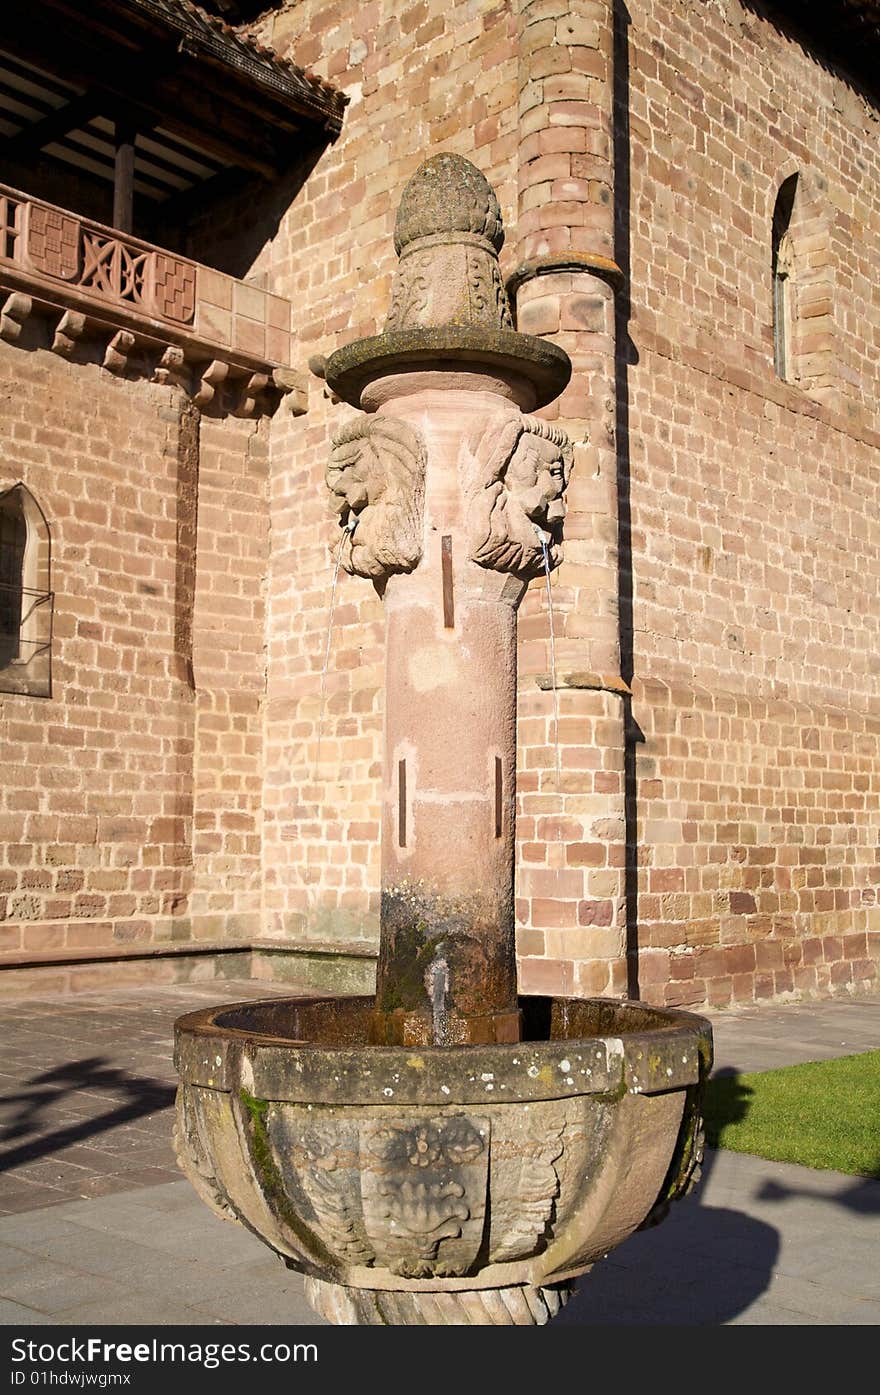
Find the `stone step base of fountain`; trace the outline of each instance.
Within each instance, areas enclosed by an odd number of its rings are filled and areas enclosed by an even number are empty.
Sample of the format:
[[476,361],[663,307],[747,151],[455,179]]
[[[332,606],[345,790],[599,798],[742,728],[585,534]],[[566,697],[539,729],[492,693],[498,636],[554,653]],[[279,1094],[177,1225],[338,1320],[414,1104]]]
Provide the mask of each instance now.
[[552,1286],[535,1288],[526,1286],[448,1291],[398,1291],[355,1288],[307,1277],[305,1281],[305,1298],[318,1314],[334,1325],[543,1325],[556,1315],[572,1295],[575,1285],[573,1281]]

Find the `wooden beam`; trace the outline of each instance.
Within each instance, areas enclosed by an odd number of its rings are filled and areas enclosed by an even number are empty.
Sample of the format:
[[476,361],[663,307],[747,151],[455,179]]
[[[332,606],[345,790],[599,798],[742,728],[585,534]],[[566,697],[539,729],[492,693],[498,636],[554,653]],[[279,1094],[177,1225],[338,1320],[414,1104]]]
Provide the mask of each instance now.
[[[272,123],[276,123],[276,104],[265,107],[262,123],[239,104],[241,85],[233,68],[217,75],[213,65],[200,62],[184,51],[164,45],[132,56],[125,48],[109,48],[95,35],[86,43],[82,29],[67,31],[63,15],[52,16],[54,24],[39,26],[13,8],[0,6],[0,43],[49,74],[54,74],[104,96],[105,116],[128,110],[141,113],[151,126],[159,126],[189,141],[217,161],[236,164],[273,180],[285,162],[274,139]],[[281,138],[291,139],[281,128]],[[286,112],[286,121],[296,119]],[[145,129],[137,117],[138,129]]]
[[45,146],[58,140],[70,132],[88,124],[94,117],[102,114],[103,93],[95,89],[91,89],[14,135],[6,138],[0,144],[0,153],[4,159],[15,160],[24,159],[42,150]]
[[134,172],[136,131],[134,125],[124,120],[116,120],[115,127],[114,192],[113,205],[113,226],[122,232],[133,233]]

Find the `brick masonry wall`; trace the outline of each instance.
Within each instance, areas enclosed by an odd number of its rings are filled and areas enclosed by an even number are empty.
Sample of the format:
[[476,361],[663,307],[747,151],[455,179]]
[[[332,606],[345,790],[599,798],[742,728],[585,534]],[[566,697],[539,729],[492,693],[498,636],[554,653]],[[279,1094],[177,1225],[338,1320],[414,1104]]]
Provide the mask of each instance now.
[[[114,378],[93,363],[69,362],[33,344],[29,352],[0,343],[5,442],[0,473],[0,489],[22,480],[40,503],[50,524],[55,605],[52,698],[0,694],[0,833],[0,952],[13,955],[142,947],[166,941],[223,939],[253,932],[259,912],[260,738],[265,557],[266,446],[251,423],[203,420],[176,389]],[[81,986],[95,986],[103,971],[95,969]]]
[[[521,985],[525,991],[598,994],[623,992],[626,987],[626,939],[623,711],[621,696],[601,689],[618,683],[620,667],[617,594],[617,494],[614,413],[614,291],[594,267],[613,265],[614,222],[611,70],[614,32],[608,0],[572,0],[563,6],[543,0],[518,0],[518,71],[519,91],[518,206],[515,225],[518,255],[517,323],[521,331],[546,335],[564,347],[572,362],[571,384],[543,413],[563,425],[574,446],[574,466],[566,498],[565,558],[551,582],[555,645],[549,646],[550,609],[544,587],[532,586],[520,615],[521,765],[519,782],[520,840],[517,878]],[[547,682],[554,655],[559,727]],[[544,265],[540,275],[526,275],[532,264]],[[536,677],[544,689],[535,695]]]
[[[628,257],[632,269],[627,438],[618,444],[632,519],[633,631],[625,658],[634,676],[629,857],[638,859],[639,975],[645,997],[693,1004],[862,988],[874,981],[877,745],[869,716],[876,698],[877,554],[866,523],[876,503],[876,312],[870,306],[876,227],[864,208],[875,115],[846,84],[736,0],[701,3],[630,5],[630,115]],[[342,138],[322,159],[271,248],[272,288],[299,304],[302,357],[381,329],[393,264],[391,233],[397,196],[420,158],[443,148],[467,153],[496,184],[509,232],[503,267],[516,265],[517,197],[539,235],[543,202],[563,199],[566,173],[581,180],[569,201],[600,204],[603,119],[574,109],[601,100],[607,35],[591,31],[613,7],[601,3],[461,6],[314,3],[267,15],[258,32],[282,52],[340,84],[352,98]],[[313,382],[309,417],[272,425],[272,523],[265,807],[266,931],[301,942],[376,941],[382,660],[381,606],[363,582],[343,576],[339,583],[319,757],[318,731],[334,534],[321,483],[330,433],[351,415]],[[521,613],[518,915],[523,983],[529,991],[623,991],[622,700],[609,693],[560,692],[563,791],[554,790],[551,701],[533,680],[549,670],[545,600],[534,585]],[[828,202],[822,256],[835,304],[820,306],[836,357],[837,383],[781,384],[773,374],[769,224],[779,183],[800,168]],[[608,404],[595,402],[602,376],[562,422],[591,430],[572,489],[575,553],[553,583],[564,668],[609,669],[606,619],[618,602],[609,580],[611,483],[602,472]],[[580,321],[560,318],[574,288],[546,277],[524,327],[597,352],[585,371],[600,366],[608,327],[606,298],[597,294]],[[541,149],[529,82],[548,84],[559,111]],[[540,29],[524,81],[520,10]],[[566,152],[583,163],[577,171],[536,164]],[[600,217],[567,220],[595,228],[595,251],[607,253]],[[558,132],[578,123],[594,131],[590,147]]]
[[[841,78],[736,0],[630,0],[628,158],[611,179],[608,116],[611,0],[469,0],[465,3],[305,0],[269,11],[255,29],[281,52],[340,84],[352,99],[343,129],[277,226],[278,189],[255,212],[233,269],[293,302],[298,364],[382,327],[390,288],[394,210],[405,181],[425,155],[451,149],[471,157],[497,188],[508,232],[503,271],[548,247],[609,254],[609,202],[624,214],[613,253],[631,268],[631,318],[614,364],[609,287],[575,272],[537,278],[520,300],[524,327],[564,342],[578,371],[558,417],[578,442],[565,566],[553,577],[559,672],[632,677],[632,703],[598,687],[560,689],[560,779],[554,769],[552,696],[535,681],[550,671],[546,598],[535,582],[521,610],[518,918],[522,982],[527,991],[624,992],[638,912],[638,980],[646,998],[692,1005],[861,990],[876,982],[878,907],[878,517],[877,114]],[[302,945],[376,944],[383,668],[382,604],[366,582],[340,575],[326,680],[322,681],[336,533],[323,482],[331,434],[353,415],[312,378],[308,415],[255,423],[195,414],[171,388],[116,379],[89,364],[0,344],[7,440],[0,484],[28,483],[51,522],[57,613],[54,698],[0,697],[0,753],[4,762],[0,946],[6,953],[259,936]],[[799,251],[810,282],[797,344],[802,382],[779,383],[773,370],[770,252],[772,212],[780,182],[799,169],[810,180]],[[633,525],[620,557],[623,598],[632,585],[632,625],[618,654],[617,486]],[[628,130],[617,110],[618,156]]]
[[[645,738],[636,745],[641,985],[644,995],[659,1001],[700,1004],[853,991],[876,983],[878,944],[880,588],[878,416],[877,306],[869,303],[879,253],[877,110],[772,26],[733,1],[722,4],[633,4],[631,35],[631,241],[635,365],[629,370],[635,697],[632,710]],[[771,222],[778,185],[797,169],[805,172],[826,230],[806,251],[822,260],[833,303],[819,307],[832,326],[831,392],[808,365],[801,384],[783,384],[774,377],[770,264]]]

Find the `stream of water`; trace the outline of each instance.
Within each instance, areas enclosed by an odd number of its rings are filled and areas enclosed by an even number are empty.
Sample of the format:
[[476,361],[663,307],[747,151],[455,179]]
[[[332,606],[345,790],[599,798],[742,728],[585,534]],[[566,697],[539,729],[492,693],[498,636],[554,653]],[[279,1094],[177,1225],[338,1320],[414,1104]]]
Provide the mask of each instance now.
[[554,725],[555,770],[557,791],[559,790],[561,778],[560,768],[559,715],[559,709],[556,668],[554,613],[551,588],[549,544],[551,537],[542,530],[537,530],[541,546],[544,566],[549,618],[550,654]]
[[325,648],[321,676],[320,699],[315,767],[315,777],[318,778],[319,772],[326,702],[326,687],[332,636],[332,631],[339,574],[343,550],[347,537],[351,537],[357,524],[357,518],[352,515],[344,528],[336,555],[331,588]]

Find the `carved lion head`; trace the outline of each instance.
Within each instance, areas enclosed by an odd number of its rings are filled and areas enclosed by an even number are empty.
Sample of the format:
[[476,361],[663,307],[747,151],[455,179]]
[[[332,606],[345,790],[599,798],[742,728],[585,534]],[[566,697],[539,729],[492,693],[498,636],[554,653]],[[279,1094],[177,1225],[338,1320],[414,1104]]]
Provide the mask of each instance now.
[[422,555],[422,522],[426,453],[422,438],[414,428],[395,417],[360,418],[341,430],[334,439],[326,479],[340,523],[350,534],[343,544],[342,565],[349,573],[376,579],[414,569]]
[[563,497],[572,469],[572,447],[564,431],[536,417],[516,417],[509,420],[492,438],[485,432],[472,450],[479,482],[472,507],[471,558],[486,568],[526,575],[539,574],[543,569],[542,537],[547,546],[551,567],[561,560],[562,526],[566,511]]

